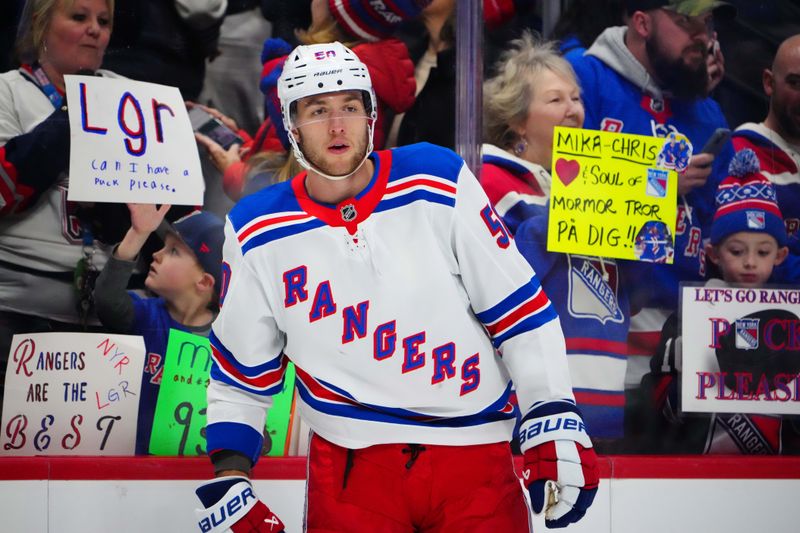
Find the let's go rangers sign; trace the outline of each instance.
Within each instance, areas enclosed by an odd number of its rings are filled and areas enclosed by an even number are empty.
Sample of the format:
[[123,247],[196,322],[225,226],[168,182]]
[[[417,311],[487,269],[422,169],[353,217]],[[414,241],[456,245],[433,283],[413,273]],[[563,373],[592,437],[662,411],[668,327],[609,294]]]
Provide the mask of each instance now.
[[787,414],[800,414],[800,289],[780,287],[750,288],[686,284],[681,287],[682,374],[681,379],[681,411],[688,412]]

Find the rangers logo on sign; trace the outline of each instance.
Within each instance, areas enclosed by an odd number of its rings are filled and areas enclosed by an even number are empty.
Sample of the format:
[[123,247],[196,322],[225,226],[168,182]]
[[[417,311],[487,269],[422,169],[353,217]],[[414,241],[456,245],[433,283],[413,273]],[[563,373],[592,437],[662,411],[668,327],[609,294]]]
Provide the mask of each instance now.
[[668,171],[659,169],[647,168],[647,182],[646,193],[650,196],[662,198],[666,196],[668,180]]
[[357,212],[354,204],[348,204],[340,206],[340,213],[343,221],[348,222],[353,221],[357,216]]
[[753,349],[757,349],[759,345],[759,328],[758,328],[760,319],[745,318],[741,319],[737,319],[735,323],[736,328],[735,347],[739,349],[743,349],[748,350]]

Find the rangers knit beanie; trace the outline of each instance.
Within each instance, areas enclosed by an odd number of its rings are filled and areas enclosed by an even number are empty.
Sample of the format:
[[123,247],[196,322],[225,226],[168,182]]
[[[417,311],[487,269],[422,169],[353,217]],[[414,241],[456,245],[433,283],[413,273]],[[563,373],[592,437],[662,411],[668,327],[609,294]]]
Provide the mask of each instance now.
[[774,186],[759,173],[760,168],[757,156],[752,149],[742,149],[732,159],[728,169],[729,176],[720,183],[716,193],[716,211],[712,222],[710,241],[712,245],[717,245],[730,235],[739,232],[758,232],[767,233],[775,238],[779,247],[785,246],[787,237],[784,221],[778,205]]
[[421,12],[433,0],[328,0],[329,9],[334,18],[346,33],[357,39],[362,39],[372,42],[387,38],[391,35],[397,25],[404,21],[417,17]]
[[262,50],[261,59],[263,65],[260,82],[260,88],[265,97],[265,108],[269,119],[274,127],[275,133],[285,151],[289,149],[290,145],[287,133],[283,125],[280,102],[277,93],[277,82],[281,75],[286,58],[293,48],[288,42],[280,38],[267,38],[264,43]]

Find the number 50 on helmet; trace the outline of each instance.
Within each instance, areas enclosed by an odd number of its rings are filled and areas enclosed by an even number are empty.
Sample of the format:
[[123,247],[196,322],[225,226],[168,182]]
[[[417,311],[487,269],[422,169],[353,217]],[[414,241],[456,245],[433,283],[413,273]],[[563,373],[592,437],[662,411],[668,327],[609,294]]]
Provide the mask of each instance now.
[[376,99],[367,67],[360,60],[354,52],[338,42],[298,46],[289,54],[278,82],[277,89],[284,125],[296,156],[300,163],[308,169],[308,164],[298,146],[293,132],[296,104],[300,99],[319,94],[350,90],[361,90],[364,105],[369,117],[369,134],[367,154],[373,151],[373,134],[377,112]]

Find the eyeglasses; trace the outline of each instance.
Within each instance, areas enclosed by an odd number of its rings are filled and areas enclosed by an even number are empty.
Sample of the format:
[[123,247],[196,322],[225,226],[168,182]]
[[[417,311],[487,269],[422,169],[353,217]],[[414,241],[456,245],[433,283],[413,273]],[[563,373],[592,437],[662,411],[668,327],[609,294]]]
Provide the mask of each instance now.
[[699,32],[703,32],[710,36],[714,34],[715,28],[714,15],[710,12],[701,16],[693,16],[683,15],[667,8],[660,9],[667,14],[673,23],[691,35]]

